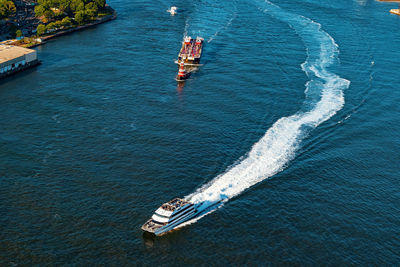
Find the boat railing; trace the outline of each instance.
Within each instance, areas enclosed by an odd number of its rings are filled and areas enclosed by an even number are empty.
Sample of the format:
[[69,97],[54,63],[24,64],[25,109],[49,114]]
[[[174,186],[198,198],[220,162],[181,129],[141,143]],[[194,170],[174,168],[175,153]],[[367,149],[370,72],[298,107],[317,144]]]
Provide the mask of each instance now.
[[175,207],[174,207],[168,203],[166,203],[161,206],[164,210],[170,211],[174,211],[175,209]]
[[157,223],[152,220],[150,220],[146,222],[143,226],[143,228],[148,229],[152,231],[154,231],[160,228],[165,225],[167,224],[165,223]]

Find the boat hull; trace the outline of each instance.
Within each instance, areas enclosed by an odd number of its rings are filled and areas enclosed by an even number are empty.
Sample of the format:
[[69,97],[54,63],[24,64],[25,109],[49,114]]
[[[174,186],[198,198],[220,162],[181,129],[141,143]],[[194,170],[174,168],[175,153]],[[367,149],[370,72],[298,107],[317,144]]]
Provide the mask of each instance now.
[[187,75],[182,77],[180,76],[176,76],[175,80],[178,82],[184,82],[189,78],[190,74],[189,72]]
[[180,226],[184,223],[198,216],[198,212],[196,212],[194,213],[189,215],[176,222],[168,224],[155,231],[154,234],[158,236],[162,235],[179,227]]
[[183,61],[185,64],[186,65],[199,65],[200,63],[200,58],[190,59],[183,59],[182,57],[178,57],[177,63],[179,64],[179,63]]
[[[193,213],[189,213],[188,215],[183,217],[175,222],[171,223],[169,223],[159,228],[152,231],[147,230],[143,225],[142,230],[153,234],[157,236],[159,236],[167,233],[182,226],[184,223],[194,219],[202,216],[218,208],[221,203],[221,201],[217,201],[203,209],[199,210],[196,209]],[[201,206],[201,203],[200,205],[197,206]]]
[[[197,63],[199,64],[195,63],[189,63],[185,62],[185,64],[184,62],[185,66],[201,66],[204,64]],[[176,64],[180,64],[181,61],[179,60],[175,60],[174,63]]]

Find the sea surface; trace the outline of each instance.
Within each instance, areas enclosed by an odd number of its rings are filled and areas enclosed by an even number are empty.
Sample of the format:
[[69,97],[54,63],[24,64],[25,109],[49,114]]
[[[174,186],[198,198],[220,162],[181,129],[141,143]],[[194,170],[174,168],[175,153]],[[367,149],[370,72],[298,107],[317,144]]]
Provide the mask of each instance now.
[[[170,0],[112,0],[108,2],[118,13],[117,20],[52,40],[36,49],[43,65],[0,82],[0,266],[85,266],[184,265],[193,266],[266,265],[303,266],[324,265],[400,265],[400,18],[387,12],[397,4],[356,0],[269,0]],[[140,227],[160,205],[175,197],[184,197],[196,203],[206,203],[221,200],[223,204],[211,213],[169,234],[159,237],[144,235]],[[178,68],[174,62],[185,34],[204,37],[205,43],[201,66],[182,87],[174,81]],[[178,14],[172,17],[166,10],[173,5],[178,7]]]

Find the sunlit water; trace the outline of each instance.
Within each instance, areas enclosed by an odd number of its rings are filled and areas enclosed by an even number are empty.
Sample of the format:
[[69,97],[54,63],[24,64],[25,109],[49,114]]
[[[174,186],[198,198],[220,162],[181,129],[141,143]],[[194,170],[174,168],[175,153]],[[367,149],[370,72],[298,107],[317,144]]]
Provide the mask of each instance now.
[[[400,172],[398,62],[400,47],[400,18],[386,12],[397,5],[372,1],[268,1],[262,0],[210,1],[119,1],[110,2],[120,15],[117,20],[54,40],[37,50],[44,64],[0,83],[0,265],[153,265],[157,264],[202,265],[255,264],[259,265],[394,264],[399,263],[400,231]],[[142,235],[140,228],[158,206],[176,196],[185,197],[201,204],[223,199],[224,205],[215,211],[170,234],[157,238]],[[206,41],[201,67],[183,87],[177,87],[174,77],[178,67],[173,63],[185,34],[204,37]],[[171,6],[177,6],[179,13],[174,17],[165,11]]]

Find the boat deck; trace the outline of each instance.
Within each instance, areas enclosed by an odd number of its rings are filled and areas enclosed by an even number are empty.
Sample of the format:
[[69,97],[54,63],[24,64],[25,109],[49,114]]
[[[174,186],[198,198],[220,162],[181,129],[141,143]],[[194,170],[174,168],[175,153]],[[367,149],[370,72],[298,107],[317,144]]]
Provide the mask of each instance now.
[[[166,211],[170,211],[172,212],[179,208],[188,204],[192,204],[188,201],[180,198],[175,198],[170,201],[162,205],[161,208],[162,209]],[[154,233],[160,228],[168,224],[166,223],[168,222],[163,223],[156,221],[151,218],[142,226],[142,230],[152,233]]]
[[163,224],[154,222],[154,220],[150,219],[142,226],[142,230],[152,233],[156,233],[154,232],[157,231],[157,230],[167,224],[165,223]]
[[174,199],[166,203],[161,206],[164,210],[170,211],[174,211],[178,208],[183,206],[187,204],[189,204],[191,203],[183,199],[177,198]]
[[194,39],[193,38],[190,42],[190,44],[187,44],[183,43],[182,47],[179,54],[180,57],[185,57],[190,58],[188,57],[198,58],[202,55],[200,54],[201,50],[201,44],[196,44]]
[[185,39],[178,55],[178,62],[184,61],[186,65],[187,64],[199,64],[200,58],[201,58],[203,43],[204,39],[200,37],[196,39],[192,39],[189,37],[185,37]]

